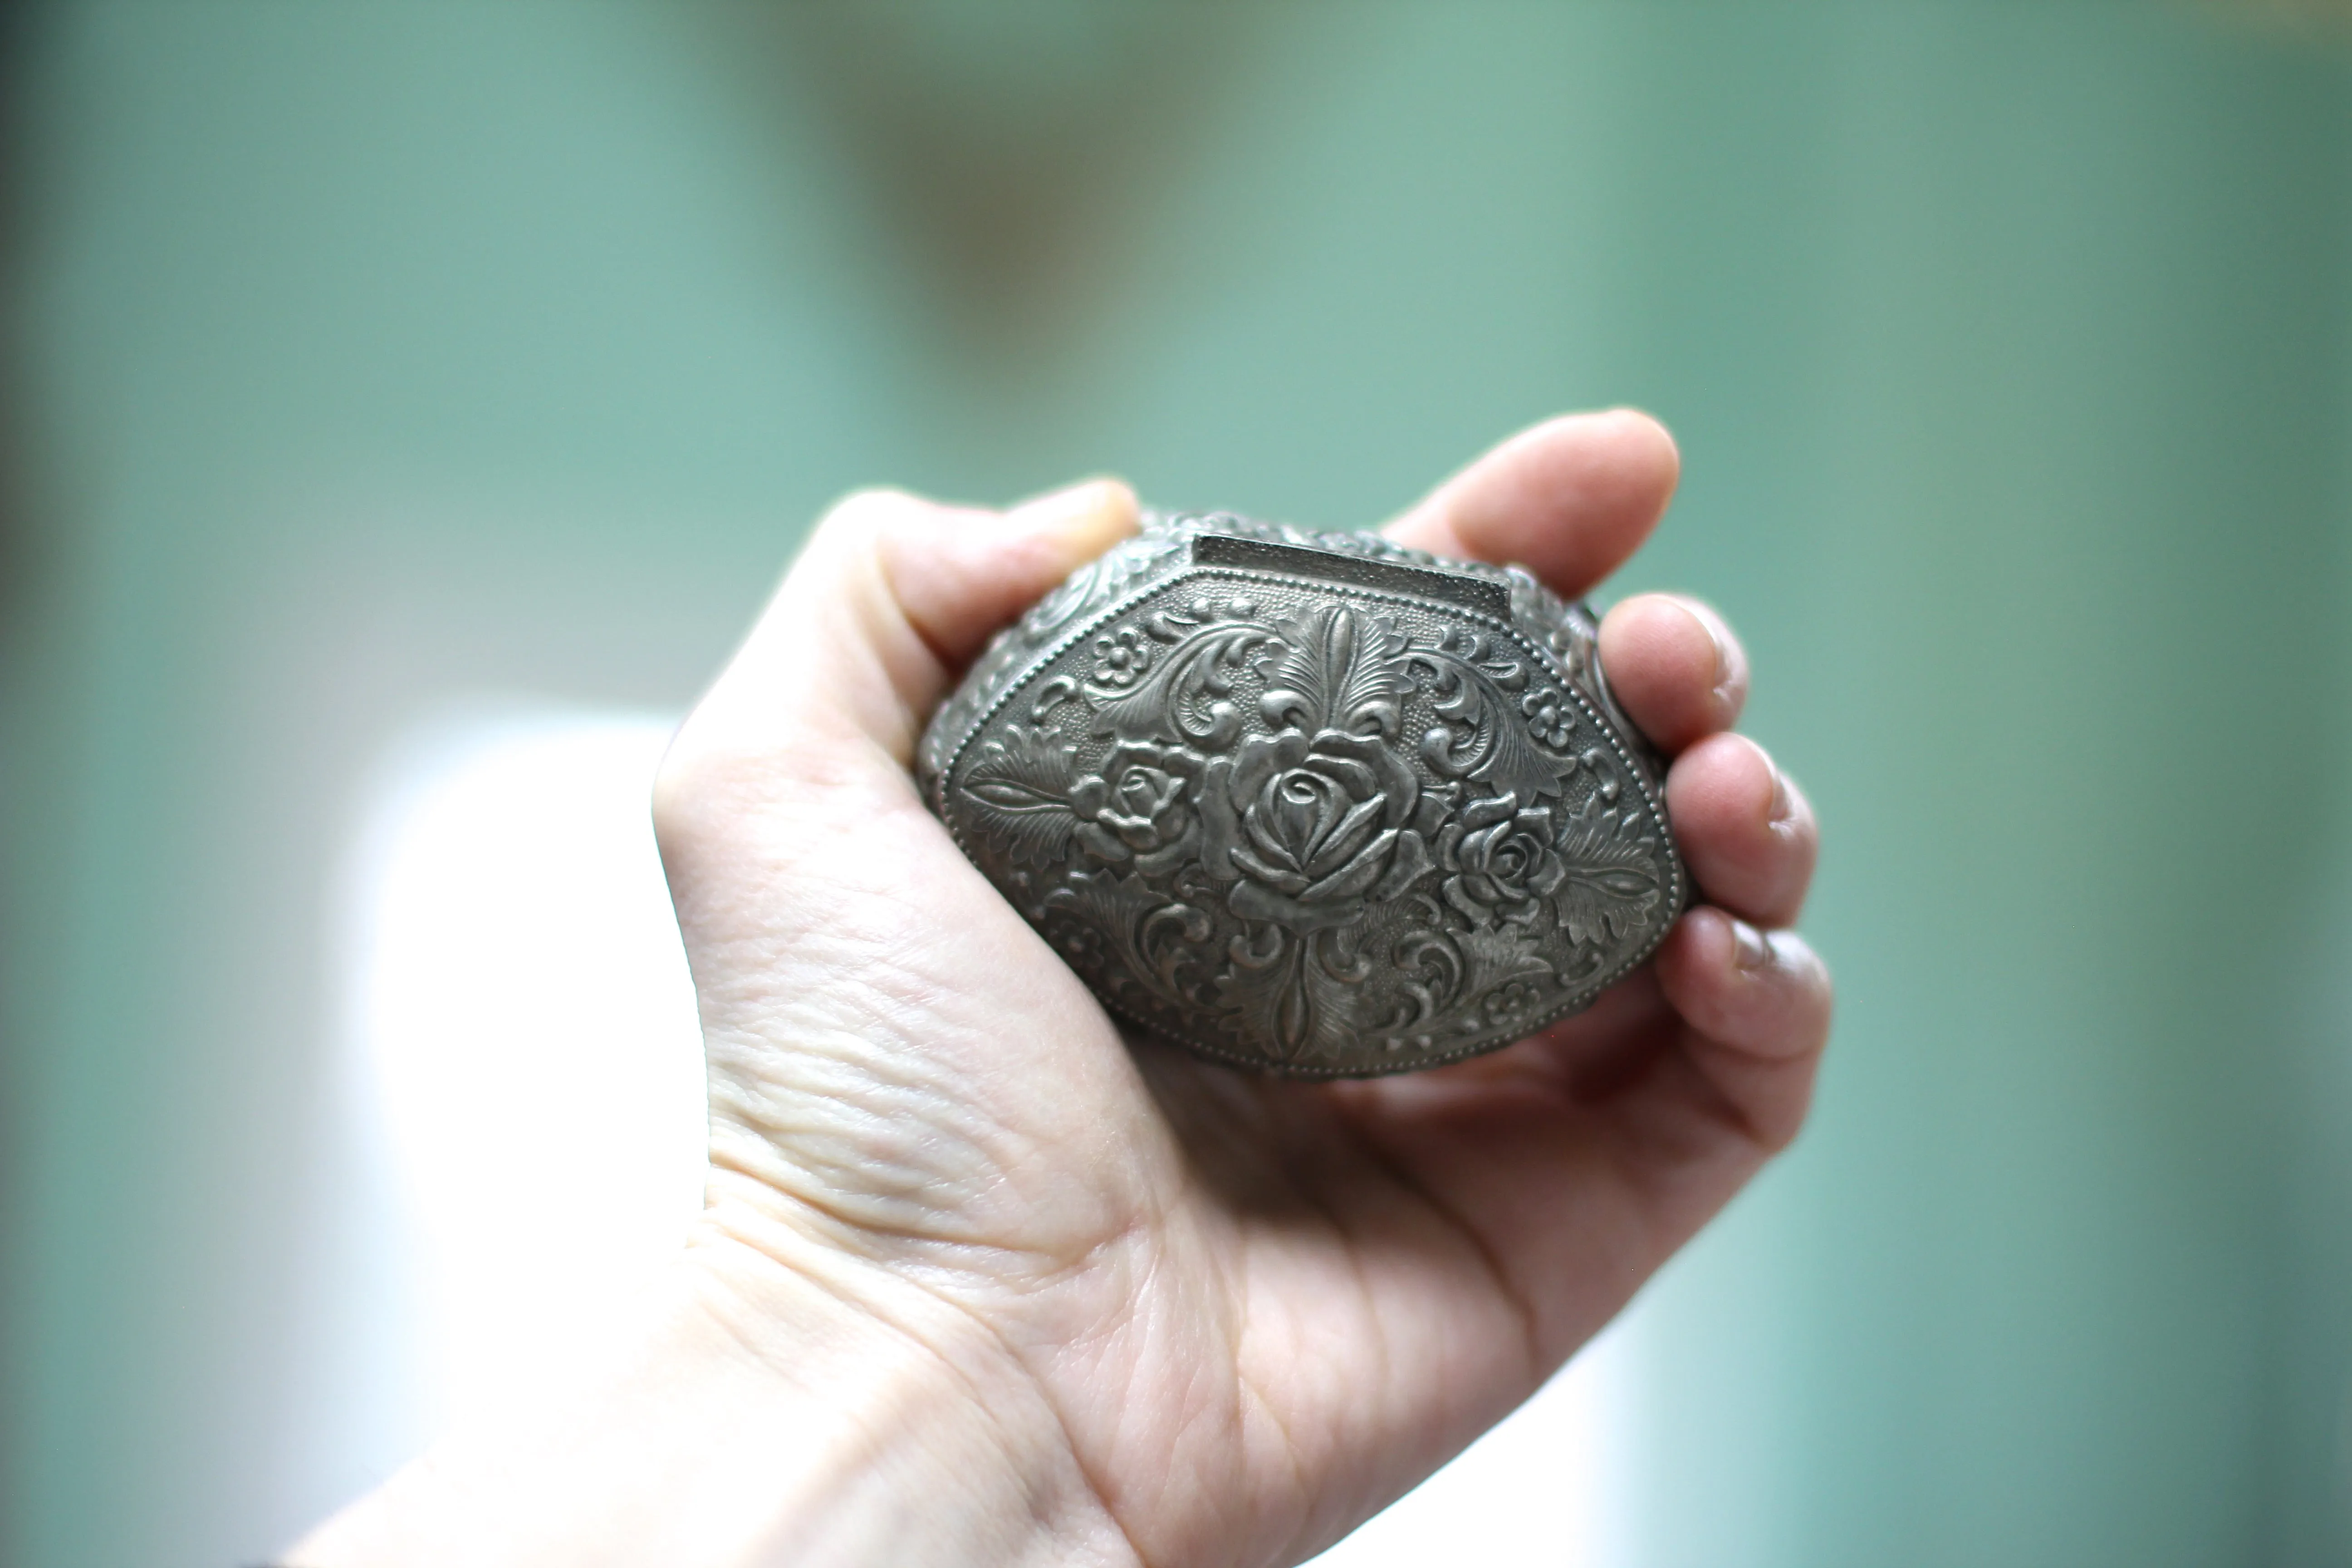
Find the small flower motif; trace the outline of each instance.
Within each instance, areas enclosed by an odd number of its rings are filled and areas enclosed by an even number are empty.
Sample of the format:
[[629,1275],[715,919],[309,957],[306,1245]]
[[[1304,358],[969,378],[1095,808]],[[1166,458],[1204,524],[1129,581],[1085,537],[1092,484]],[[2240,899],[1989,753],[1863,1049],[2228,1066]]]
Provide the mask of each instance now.
[[1533,735],[1554,749],[1563,749],[1570,743],[1576,717],[1571,705],[1559,690],[1550,688],[1537,688],[1525,694],[1520,701],[1523,711],[1528,717]]
[[1152,648],[1139,630],[1130,626],[1097,637],[1093,646],[1097,660],[1091,678],[1096,685],[1125,689],[1135,685],[1150,667]]
[[1108,940],[1101,931],[1076,921],[1063,921],[1053,933],[1050,941],[1070,965],[1084,972],[1098,973],[1108,966]]
[[1484,1000],[1481,1010],[1489,1025],[1507,1026],[1531,1016],[1540,1005],[1544,994],[1540,986],[1528,979],[1514,979],[1489,993]]

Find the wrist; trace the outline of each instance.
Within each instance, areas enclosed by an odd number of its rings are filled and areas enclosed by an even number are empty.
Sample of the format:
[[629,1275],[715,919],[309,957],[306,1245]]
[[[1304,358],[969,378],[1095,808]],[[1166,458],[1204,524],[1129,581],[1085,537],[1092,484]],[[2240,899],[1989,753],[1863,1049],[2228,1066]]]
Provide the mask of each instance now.
[[787,1563],[1137,1565],[1137,1559],[1077,1461],[1058,1413],[994,1331],[896,1270],[820,1245],[756,1206],[721,1202],[710,1210],[685,1266],[701,1279],[698,1313],[746,1363],[782,1386],[776,1421],[794,1426],[806,1417],[829,1433],[824,1442],[801,1446],[807,1463],[769,1535],[768,1561]]
[[718,1565],[1133,1563],[1132,1551],[1087,1484],[1051,1406],[997,1341],[977,1321],[860,1260],[803,1255],[787,1261],[712,1215],[676,1269],[647,1331],[560,1401],[458,1434],[306,1541],[288,1560],[299,1568],[374,1568],[375,1564],[522,1565],[660,1562],[674,1568]]

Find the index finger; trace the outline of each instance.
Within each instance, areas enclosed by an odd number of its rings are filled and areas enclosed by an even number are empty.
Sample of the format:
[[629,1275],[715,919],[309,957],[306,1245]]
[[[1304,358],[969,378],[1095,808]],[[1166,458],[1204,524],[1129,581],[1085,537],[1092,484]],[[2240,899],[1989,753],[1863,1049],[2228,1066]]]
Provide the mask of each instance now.
[[1631,556],[1659,521],[1676,487],[1680,459],[1672,437],[1655,419],[1634,409],[1619,409],[1555,417],[1507,439],[1448,479],[1384,531],[1398,543],[1449,556],[1525,565],[1562,597],[1579,598]]

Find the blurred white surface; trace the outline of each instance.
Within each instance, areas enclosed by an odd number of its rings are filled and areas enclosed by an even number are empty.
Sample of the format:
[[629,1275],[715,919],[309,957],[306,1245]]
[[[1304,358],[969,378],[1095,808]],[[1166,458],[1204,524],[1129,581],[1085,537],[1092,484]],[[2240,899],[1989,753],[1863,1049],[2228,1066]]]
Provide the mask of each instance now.
[[[365,1276],[388,1283],[371,1352],[383,1362],[374,1384],[397,1392],[374,1415],[397,1430],[352,1435],[359,1448],[413,1454],[452,1420],[528,1393],[619,1328],[647,1279],[676,1249],[699,1205],[705,1159],[702,1063],[693,993],[650,830],[647,791],[671,721],[652,716],[565,710],[461,708],[423,726],[396,750],[366,809],[348,887],[352,1111],[358,1142],[377,1162],[391,1215]],[[1599,1568],[1629,1561],[1633,1326],[1620,1325],[1465,1456],[1320,1559],[1318,1568],[1401,1568],[1464,1562],[1486,1568]]]
[[693,992],[649,826],[649,785],[671,721],[632,714],[461,710],[425,726],[397,752],[367,813],[355,868],[350,976],[356,1119],[381,1157],[394,1218],[384,1240],[410,1321],[392,1327],[382,1352],[405,1370],[403,1424],[413,1445],[481,1405],[516,1396],[619,1326],[650,1277],[676,1251],[701,1203],[706,1135],[701,1049]]

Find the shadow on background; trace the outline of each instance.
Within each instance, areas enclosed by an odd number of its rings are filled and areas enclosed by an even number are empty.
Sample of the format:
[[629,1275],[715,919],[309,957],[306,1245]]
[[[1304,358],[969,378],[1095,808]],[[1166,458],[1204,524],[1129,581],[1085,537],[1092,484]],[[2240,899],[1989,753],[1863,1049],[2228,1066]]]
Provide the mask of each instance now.
[[1751,728],[1813,792],[1830,838],[1810,929],[1842,976],[1840,1035],[1807,1139],[1643,1299],[1629,1564],[2325,1563],[2352,1560],[2347,1465],[2352,1305],[2352,872],[2346,827],[2348,45],[2316,20],[2154,5],[1019,6],[983,28],[952,9],[81,4],[39,11],[16,62],[9,494],[30,501],[5,599],[5,1557],[31,1566],[256,1559],[394,1463],[355,1346],[368,1331],[351,1247],[377,1211],[326,1110],[347,981],[328,914],[370,768],[419,722],[483,697],[677,711],[710,673],[826,499],[879,479],[992,500],[1111,468],[1166,505],[1225,505],[1323,525],[1370,523],[1499,435],[1561,407],[1640,402],[1675,426],[1688,460],[1676,515],[1621,585],[1704,593],[1742,626],[1761,671]]

